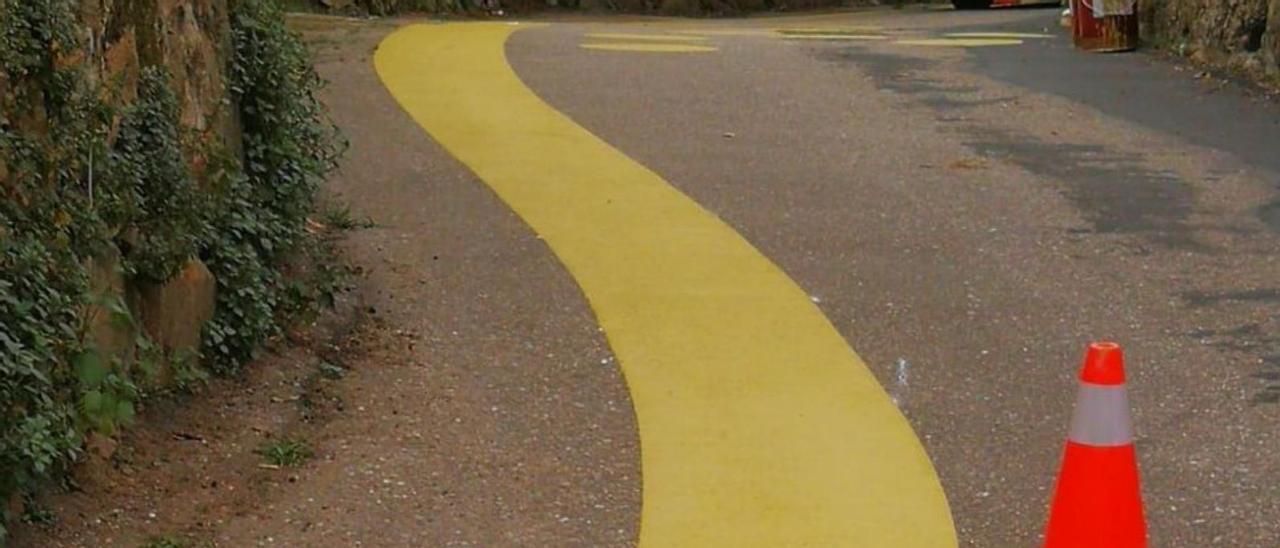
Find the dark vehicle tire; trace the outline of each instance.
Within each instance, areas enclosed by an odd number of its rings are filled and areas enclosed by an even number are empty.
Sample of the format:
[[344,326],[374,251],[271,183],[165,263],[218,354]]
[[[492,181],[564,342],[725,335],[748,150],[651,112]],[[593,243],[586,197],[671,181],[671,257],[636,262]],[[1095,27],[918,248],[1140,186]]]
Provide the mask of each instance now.
[[992,0],[952,0],[954,7],[959,10],[967,10],[986,9],[991,7]]

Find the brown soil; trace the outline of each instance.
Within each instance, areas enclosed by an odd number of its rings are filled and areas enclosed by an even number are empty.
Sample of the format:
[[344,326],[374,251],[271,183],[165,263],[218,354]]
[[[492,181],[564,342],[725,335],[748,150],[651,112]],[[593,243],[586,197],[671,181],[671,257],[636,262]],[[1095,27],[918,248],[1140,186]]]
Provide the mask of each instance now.
[[347,411],[347,401],[359,398],[360,382],[341,382],[343,376],[362,378],[371,372],[347,369],[404,362],[404,349],[413,343],[395,333],[366,308],[359,306],[355,295],[348,295],[338,309],[280,341],[241,378],[215,380],[195,393],[150,401],[136,428],[128,429],[118,442],[100,439],[91,444],[84,460],[73,470],[70,493],[49,492],[35,503],[38,509],[52,512],[52,525],[16,527],[14,546],[136,546],[160,539],[189,542],[212,540],[215,530],[237,518],[273,510],[282,490],[310,475],[314,467],[282,468],[269,465],[255,450],[285,439],[302,440],[316,451],[316,460],[334,460],[333,437],[326,429],[332,418]]

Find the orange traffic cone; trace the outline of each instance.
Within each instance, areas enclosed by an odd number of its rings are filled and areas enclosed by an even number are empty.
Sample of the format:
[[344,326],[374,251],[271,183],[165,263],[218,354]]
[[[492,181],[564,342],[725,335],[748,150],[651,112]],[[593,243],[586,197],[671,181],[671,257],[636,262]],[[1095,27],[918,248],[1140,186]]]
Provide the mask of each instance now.
[[1140,490],[1138,469],[1129,410],[1124,383],[1123,353],[1119,345],[1105,342],[1090,344],[1081,375],[1081,385],[1051,507],[1045,538],[1045,548],[1132,548],[1147,546],[1146,528]]

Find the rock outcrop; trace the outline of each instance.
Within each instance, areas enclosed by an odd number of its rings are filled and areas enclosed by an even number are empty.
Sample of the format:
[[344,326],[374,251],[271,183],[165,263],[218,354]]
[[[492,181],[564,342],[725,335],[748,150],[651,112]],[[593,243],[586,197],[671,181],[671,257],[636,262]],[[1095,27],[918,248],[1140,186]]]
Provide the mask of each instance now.
[[[142,66],[165,66],[178,101],[178,119],[185,133],[195,138],[186,148],[187,160],[193,174],[200,180],[208,160],[203,154],[219,145],[238,146],[240,130],[227,87],[228,64],[231,53],[228,0],[81,0],[79,15],[91,77],[105,85],[118,108],[136,99]],[[165,350],[192,355],[199,349],[202,326],[212,317],[214,304],[214,281],[208,269],[194,257],[175,279],[159,286],[139,280],[128,280],[124,286],[111,289],[128,304],[138,326]],[[105,328],[99,332],[111,341],[109,345],[119,353],[119,334]]]
[[216,281],[204,263],[197,259],[192,259],[173,279],[161,284],[138,283],[136,289],[136,298],[132,307],[141,319],[143,328],[154,341],[169,350],[188,355],[195,355],[199,350],[203,327],[214,315],[216,300]]
[[[59,66],[81,66],[87,82],[117,114],[107,134],[107,147],[115,142],[123,114],[138,97],[143,67],[164,66],[178,102],[178,121],[182,129],[185,159],[197,180],[203,179],[208,151],[221,149],[238,154],[240,127],[227,85],[231,47],[229,0],[77,0],[70,3],[79,47],[59,52]],[[208,269],[194,258],[174,280],[156,287],[128,277],[122,269],[120,253],[114,247],[85,262],[94,301],[86,306],[89,343],[111,358],[128,362],[136,352],[135,340],[141,328],[166,350],[194,353],[199,347],[201,329],[212,315],[214,282]],[[15,106],[15,97],[22,92],[44,94],[38,81],[12,80],[0,70],[0,115],[12,122],[13,129],[26,136],[52,134],[51,121],[39,106],[22,111]],[[9,173],[0,155],[0,185],[7,180]],[[130,321],[121,321],[119,314],[132,314]],[[129,311],[115,310],[127,302]],[[1,7],[16,0],[0,0]]]
[[[226,87],[227,65],[230,54],[230,38],[228,4],[226,0],[80,0],[80,15],[90,55],[101,81],[113,87],[121,103],[126,103],[136,96],[140,66],[162,65],[167,69],[179,100],[181,125],[203,140],[219,139],[231,145],[238,143],[239,129]],[[198,147],[192,147],[191,163],[194,172],[200,175],[205,159],[198,156]]]

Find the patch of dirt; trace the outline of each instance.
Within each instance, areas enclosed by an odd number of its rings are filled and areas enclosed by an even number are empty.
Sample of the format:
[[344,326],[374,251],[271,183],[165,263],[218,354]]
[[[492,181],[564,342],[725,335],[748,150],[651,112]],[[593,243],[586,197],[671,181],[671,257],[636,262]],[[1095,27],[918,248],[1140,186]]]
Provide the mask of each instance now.
[[217,379],[191,394],[150,401],[135,427],[128,429],[117,442],[98,439],[74,470],[68,491],[47,493],[35,504],[55,517],[52,524],[16,526],[14,546],[138,546],[163,539],[193,545],[216,543],[219,529],[239,517],[272,512],[274,501],[296,483],[309,481],[318,466],[313,461],[294,468],[270,465],[257,451],[281,440],[298,440],[315,450],[314,461],[330,461],[336,458],[332,437],[326,430],[332,419],[348,412],[348,402],[370,368],[402,362],[412,342],[385,324],[353,294],[345,296],[339,307],[319,321],[291,332],[240,378]]

